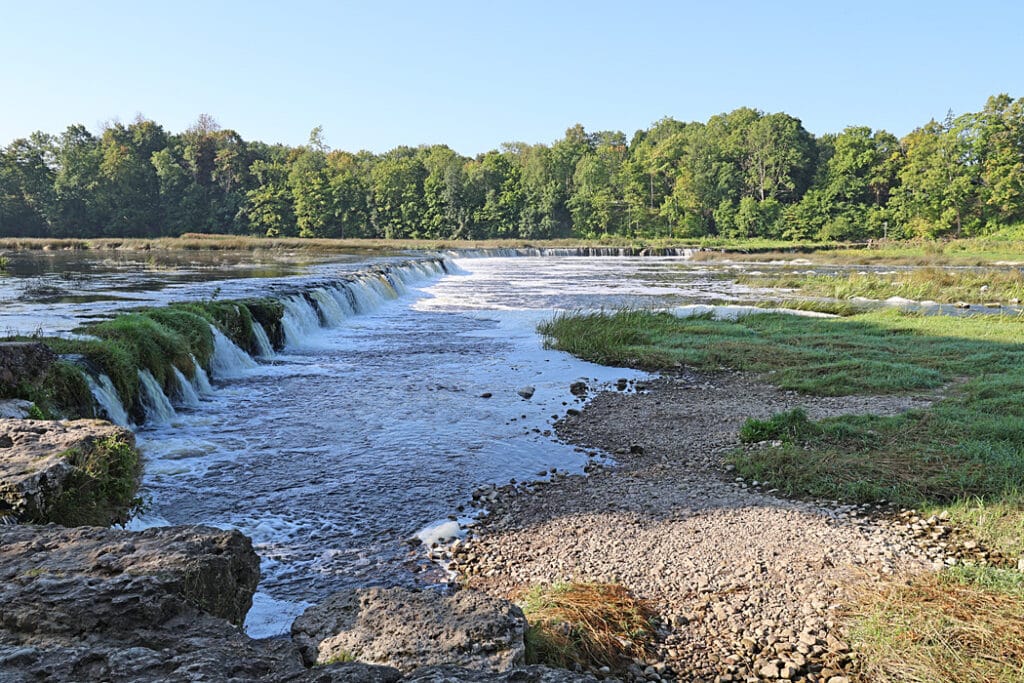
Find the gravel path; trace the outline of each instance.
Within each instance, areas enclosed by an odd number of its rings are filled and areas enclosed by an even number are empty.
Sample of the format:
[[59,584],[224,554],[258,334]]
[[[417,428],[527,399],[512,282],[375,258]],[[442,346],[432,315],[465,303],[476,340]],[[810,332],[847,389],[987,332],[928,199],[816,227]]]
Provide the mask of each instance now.
[[500,489],[482,497],[491,510],[476,539],[453,548],[453,565],[471,585],[505,597],[530,584],[568,580],[617,581],[655,604],[668,627],[658,662],[637,665],[634,678],[722,681],[777,679],[842,682],[853,667],[835,615],[845,591],[897,572],[921,570],[937,562],[915,543],[907,525],[873,509],[786,500],[734,479],[722,464],[721,454],[735,447],[737,430],[747,417],[764,417],[801,405],[815,418],[847,413],[890,414],[930,404],[930,397],[808,397],[782,391],[737,372],[704,376],[685,374],[641,384],[639,392],[606,392],[598,395],[581,413],[567,417],[558,427],[559,436],[582,447],[614,454],[619,466],[582,476],[556,477],[553,482]]

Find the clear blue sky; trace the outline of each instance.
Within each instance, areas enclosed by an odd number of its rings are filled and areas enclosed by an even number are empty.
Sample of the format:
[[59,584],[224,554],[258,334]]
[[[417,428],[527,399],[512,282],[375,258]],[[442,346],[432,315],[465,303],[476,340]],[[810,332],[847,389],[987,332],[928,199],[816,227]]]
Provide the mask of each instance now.
[[552,142],[577,121],[590,130],[620,129],[628,135],[667,115],[688,122],[744,106],[796,115],[813,134],[836,132],[850,124],[871,125],[901,136],[934,117],[980,109],[989,95],[1001,92],[1024,97],[1024,4],[1012,0],[811,2],[533,1],[315,2],[119,1],[69,2],[0,0],[0,146],[37,129],[55,133],[76,122],[97,131],[105,120],[129,121],[139,113],[178,133],[205,112],[250,140],[302,144],[314,126],[322,125],[331,148],[381,152],[400,144],[446,143],[463,154],[476,155],[507,141]]

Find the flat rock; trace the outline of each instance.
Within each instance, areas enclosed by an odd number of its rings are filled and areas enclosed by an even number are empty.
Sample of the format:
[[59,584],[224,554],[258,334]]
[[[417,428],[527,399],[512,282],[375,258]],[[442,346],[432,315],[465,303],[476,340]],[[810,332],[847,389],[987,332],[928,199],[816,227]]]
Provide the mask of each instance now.
[[525,652],[524,637],[526,621],[521,610],[510,602],[470,590],[462,590],[451,595],[403,588],[368,588],[337,593],[322,604],[310,608],[293,623],[292,636],[307,664],[350,658],[365,662],[391,666],[407,673],[419,668],[443,664],[475,670],[505,671],[523,663]]
[[[39,522],[56,521],[57,509],[64,494],[76,495],[77,489],[96,481],[91,472],[84,467],[86,460],[100,453],[97,449],[99,444],[109,439],[118,440],[134,448],[134,436],[129,431],[100,420],[52,421],[17,419],[0,419],[0,515],[10,515],[21,521]],[[114,520],[106,519],[85,519],[92,523],[108,524]],[[109,512],[103,511],[96,514],[107,516]]]
[[102,634],[128,637],[142,627],[156,627],[197,610],[240,625],[250,606],[259,577],[259,560],[249,539],[238,532],[195,526],[153,528],[138,532],[92,527],[65,528],[54,526],[13,525],[0,527],[0,628],[22,634],[61,634],[75,637]]

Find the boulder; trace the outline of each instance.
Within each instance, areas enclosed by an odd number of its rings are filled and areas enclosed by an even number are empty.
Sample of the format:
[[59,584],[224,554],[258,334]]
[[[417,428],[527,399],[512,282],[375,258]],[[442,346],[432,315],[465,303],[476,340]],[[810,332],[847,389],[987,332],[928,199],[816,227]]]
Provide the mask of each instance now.
[[527,400],[531,399],[534,394],[536,390],[534,386],[524,386],[517,389],[517,392],[523,399]]
[[106,525],[121,520],[134,495],[138,468],[138,455],[134,448],[134,435],[129,431],[100,420],[52,421],[16,419],[0,419],[0,515],[10,515],[18,520],[38,523],[91,524]]
[[292,636],[307,665],[353,658],[363,662],[392,666],[407,673],[419,668],[443,664],[475,670],[505,671],[523,663],[525,652],[524,636],[526,621],[522,611],[512,603],[471,590],[460,590],[451,595],[396,587],[359,589],[337,593],[320,605],[311,607],[292,624]]
[[0,680],[82,681],[87,680],[138,681],[209,680],[227,681],[284,680],[286,672],[297,676],[306,672],[297,651],[286,641],[268,642],[251,640],[238,628],[250,606],[259,576],[259,560],[248,538],[240,533],[204,527],[163,527],[134,532],[103,528],[13,525],[0,527]]
[[173,619],[200,611],[239,625],[244,620],[259,578],[259,561],[250,540],[239,532],[196,526],[153,528],[138,532],[92,527],[66,528],[54,526],[10,525],[0,527],[0,628],[19,634],[60,634],[76,637],[115,635],[128,639],[140,628],[160,627]]

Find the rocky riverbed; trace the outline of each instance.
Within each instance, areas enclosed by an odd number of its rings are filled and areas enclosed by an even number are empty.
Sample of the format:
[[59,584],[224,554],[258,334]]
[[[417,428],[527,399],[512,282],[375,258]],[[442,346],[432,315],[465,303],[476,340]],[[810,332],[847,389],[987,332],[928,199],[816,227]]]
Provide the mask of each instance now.
[[707,376],[684,373],[640,385],[639,392],[603,392],[581,411],[572,411],[558,426],[559,435],[587,450],[614,453],[619,465],[612,469],[597,468],[588,476],[557,477],[549,483],[503,487],[481,497],[491,511],[476,537],[451,548],[452,564],[464,583],[498,596],[509,596],[527,585],[573,580],[622,583],[638,596],[652,601],[663,616],[663,635],[658,658],[631,667],[633,679],[703,681],[798,680],[840,682],[856,679],[856,660],[844,639],[840,616],[844,599],[851,591],[902,573],[922,571],[955,562],[959,553],[978,552],[976,544],[958,542],[940,519],[921,520],[911,511],[893,510],[885,505],[851,506],[824,501],[785,500],[757,482],[741,481],[723,462],[723,454],[738,446],[737,431],[747,417],[763,418],[802,405],[813,419],[848,413],[890,414],[929,404],[935,397],[808,397],[782,391],[740,373],[724,372]]

